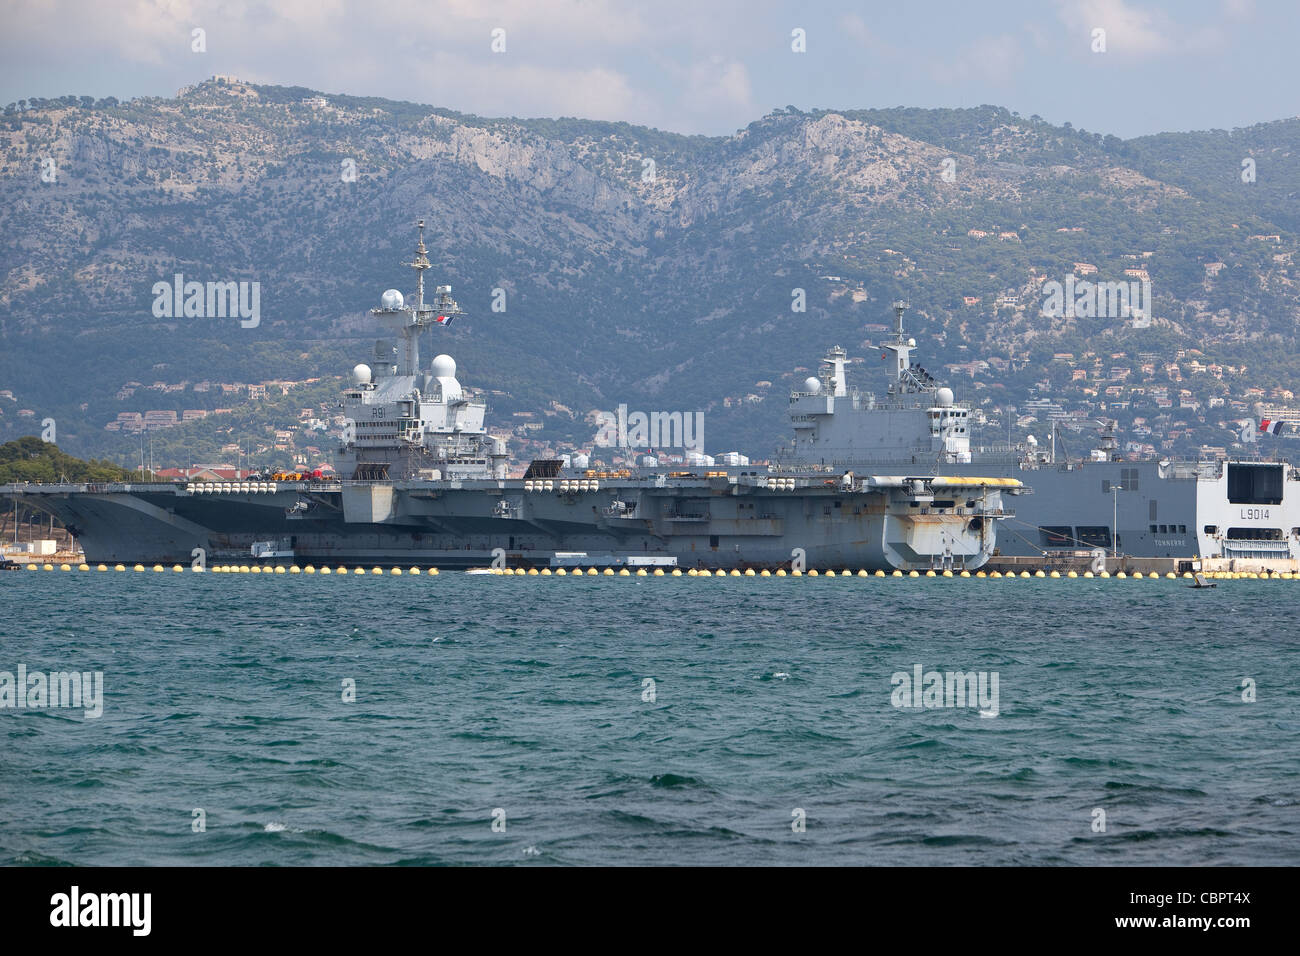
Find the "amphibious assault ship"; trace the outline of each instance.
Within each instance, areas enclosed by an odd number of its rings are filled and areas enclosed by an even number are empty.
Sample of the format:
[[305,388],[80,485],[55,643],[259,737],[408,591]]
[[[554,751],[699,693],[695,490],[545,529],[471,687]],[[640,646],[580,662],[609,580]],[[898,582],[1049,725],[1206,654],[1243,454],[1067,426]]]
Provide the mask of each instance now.
[[510,477],[506,444],[484,429],[486,409],[462,390],[453,358],[439,353],[425,369],[420,361],[419,336],[462,315],[448,285],[438,285],[430,303],[425,301],[424,272],[430,268],[421,220],[415,257],[416,289],[410,304],[399,290],[386,290],[372,316],[400,336],[399,345],[378,342],[371,365],[356,365],[342,400],[345,428],[335,457],[337,481],[316,480],[3,486],[0,492],[53,514],[76,536],[89,562],[219,562],[461,567],[569,564],[659,564],[711,569],[800,567],[830,569],[978,569],[996,549],[998,525],[1013,516],[1004,498],[1025,491],[1018,478],[936,470],[934,461],[872,471],[791,465],[775,469],[701,466],[643,469],[576,469],[559,460],[534,460],[521,477]]
[[973,409],[913,360],[917,342],[903,331],[905,304],[897,302],[893,332],[880,346],[884,362],[892,363],[890,380],[882,396],[848,387],[845,376],[847,353],[837,346],[826,353],[820,372],[790,396],[789,412],[796,437],[780,456],[787,466],[837,473],[845,470],[890,471],[916,469],[951,475],[1016,477],[1032,489],[999,529],[998,550],[1003,555],[1040,557],[1068,551],[1101,551],[1139,557],[1246,559],[1283,565],[1300,558],[1300,471],[1286,462],[1232,459],[1207,461],[1123,460],[1110,427],[1100,429],[1099,446],[1082,459],[1058,458],[1055,426],[1045,449],[1030,439],[1023,444],[972,444]]

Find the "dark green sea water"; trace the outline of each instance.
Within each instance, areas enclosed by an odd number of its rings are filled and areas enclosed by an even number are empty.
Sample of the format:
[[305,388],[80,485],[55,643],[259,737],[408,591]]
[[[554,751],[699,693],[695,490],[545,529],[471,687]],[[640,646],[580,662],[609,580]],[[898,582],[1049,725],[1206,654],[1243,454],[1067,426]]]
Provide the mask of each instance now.
[[[0,709],[0,862],[7,864],[1288,864],[1300,864],[1300,640],[1296,626],[1300,581],[1226,581],[1206,592],[1169,580],[802,579],[399,577],[24,572],[0,575],[0,671],[103,671],[105,707],[97,720],[72,710]],[[923,670],[997,672],[998,716],[984,719],[972,708],[895,708],[891,674]],[[1243,678],[1255,681],[1257,700],[1243,702]],[[194,809],[203,809],[207,829],[194,832]],[[356,701],[342,700],[346,680],[355,681]],[[496,809],[504,812],[505,832],[492,829]]]

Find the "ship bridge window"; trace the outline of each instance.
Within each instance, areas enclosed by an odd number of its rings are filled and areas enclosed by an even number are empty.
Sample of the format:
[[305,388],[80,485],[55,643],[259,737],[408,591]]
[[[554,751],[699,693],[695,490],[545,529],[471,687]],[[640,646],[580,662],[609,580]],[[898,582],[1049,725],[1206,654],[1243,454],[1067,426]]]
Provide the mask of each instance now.
[[1079,526],[1077,530],[1077,537],[1080,543],[1086,546],[1107,548],[1111,547],[1111,532],[1108,526]]
[[1262,504],[1277,505],[1281,503],[1283,492],[1283,465],[1272,465],[1228,464],[1228,501],[1233,504]]
[[1073,547],[1074,541],[1073,526],[1047,526],[1040,529],[1043,547]]
[[1282,540],[1284,536],[1281,528],[1262,528],[1239,527],[1228,529],[1227,535],[1228,539],[1247,540]]
[[1213,535],[1217,534],[1217,526],[1213,525],[1206,525],[1203,530],[1206,535]]

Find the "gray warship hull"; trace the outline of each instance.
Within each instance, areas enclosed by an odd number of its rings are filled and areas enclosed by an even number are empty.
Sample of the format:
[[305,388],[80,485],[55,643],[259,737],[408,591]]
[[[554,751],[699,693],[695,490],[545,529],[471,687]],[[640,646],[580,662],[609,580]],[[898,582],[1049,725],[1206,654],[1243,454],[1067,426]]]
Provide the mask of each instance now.
[[898,477],[843,479],[716,474],[706,478],[655,475],[611,481],[585,479],[534,481],[503,479],[177,484],[35,485],[2,487],[0,492],[54,515],[76,536],[89,563],[133,563],[251,562],[255,544],[271,542],[267,562],[459,568],[503,563],[512,567],[547,566],[559,552],[669,557],[681,567],[717,569],[801,566],[828,569],[978,569],[995,549],[996,524],[1009,516],[1000,495],[1015,490],[1009,483]]
[[447,285],[436,285],[431,301],[425,299],[424,272],[430,268],[422,219],[413,262],[417,286],[411,301],[398,289],[385,290],[371,316],[400,336],[400,342],[376,341],[372,365],[355,365],[339,406],[342,427],[334,464],[340,481],[299,480],[299,476],[176,484],[0,486],[0,492],[52,514],[76,537],[88,561],[99,563],[253,563],[446,567],[526,567],[591,557],[591,563],[645,560],[713,570],[751,567],[867,570],[978,569],[994,552],[997,525],[1010,516],[1001,497],[1023,491],[1016,480],[949,477],[914,470],[859,476],[850,471],[830,476],[810,468],[784,472],[597,470],[555,459],[534,460],[522,478],[509,478],[506,442],[485,429],[486,406],[461,387],[454,358],[440,353],[426,366],[420,361],[420,335],[464,315]]
[[1300,563],[1300,472],[1287,463],[1249,459],[1198,461],[1158,459],[1132,460],[1120,456],[1111,426],[1102,427],[1099,446],[1082,459],[1059,461],[1056,454],[1057,423],[1045,422],[1054,437],[1045,449],[1030,435],[1022,445],[972,445],[975,410],[912,361],[917,342],[903,332],[904,303],[895,303],[896,331],[881,347],[885,359],[892,359],[893,378],[883,396],[850,388],[846,380],[847,352],[836,346],[825,356],[820,377],[811,377],[790,396],[790,417],[796,436],[782,458],[791,466],[836,473],[843,470],[929,469],[935,474],[1017,478],[1033,491],[1018,501],[1017,514],[999,528],[998,552],[1011,557],[1048,557],[1061,551],[1108,552],[1143,558],[1263,560],[1285,568]]
[[[972,462],[939,465],[941,474],[1015,478],[1033,491],[1016,499],[1015,514],[998,526],[997,554],[1020,557],[1043,557],[1064,551],[1101,550],[1143,558],[1217,558],[1283,562],[1300,559],[1300,471],[1285,463],[1247,460],[1205,461],[1083,461],[1029,463],[978,457]],[[880,461],[855,462],[855,468],[918,468],[916,463],[889,465]]]

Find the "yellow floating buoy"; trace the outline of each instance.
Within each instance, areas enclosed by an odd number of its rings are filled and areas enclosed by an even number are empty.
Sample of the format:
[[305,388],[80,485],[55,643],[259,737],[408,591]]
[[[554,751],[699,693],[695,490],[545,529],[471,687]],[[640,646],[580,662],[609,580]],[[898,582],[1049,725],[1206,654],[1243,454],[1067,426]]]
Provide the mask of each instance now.
[[988,576],[991,578],[1001,578],[1002,576],[1000,572],[995,570]]
[[65,572],[72,571],[70,564],[60,564],[60,570]]
[[825,572],[825,576],[832,577],[836,577],[836,573],[833,569]]
[[894,569],[892,573],[892,577],[903,577],[904,575],[900,569]]
[[[612,576],[616,573],[610,568],[605,568],[603,574],[608,576]],[[623,574],[629,574],[628,570],[625,568],[621,569]]]
[[917,570],[910,570],[908,576],[912,578],[916,578],[920,576]]
[[551,576],[552,572],[550,568],[544,568],[539,571],[539,576]]
[[940,576],[947,578],[951,578],[954,576],[952,571],[949,569],[945,569]]
[[731,569],[728,576],[741,576],[740,572],[736,569]]
[[439,574],[439,570],[435,567],[429,569],[428,574],[431,575],[435,575],[435,576]]
[[274,574],[283,574],[287,573],[285,566],[276,565],[274,569]]
[[99,564],[96,568],[96,571],[103,572],[108,570],[107,566],[103,564]]
[[117,564],[114,568],[115,571],[124,571],[126,570],[125,566],[121,564]]
[[988,577],[987,573],[982,570],[978,570],[975,575],[976,578],[986,578]]
[[636,576],[648,576],[648,572],[643,568],[639,568],[636,572]]
[[678,568],[673,568],[671,572],[671,576],[682,576],[682,571]]
[[1143,572],[1137,571],[1131,576],[1134,578],[1139,579],[1143,578]]
[[807,572],[807,575],[811,577],[815,576],[819,576],[819,571],[815,569],[812,569]]
[[539,571],[535,568],[530,568],[526,571],[528,576],[539,576]]
[[382,575],[383,569],[378,567],[374,567],[371,571],[372,574],[378,575]]
[[289,566],[288,573],[293,574],[298,574],[302,573],[302,569],[297,565]]
[[1078,573],[1073,570],[1069,570],[1066,576],[1069,578],[1078,578]]
[[860,569],[857,573],[857,577],[869,577],[868,572],[864,569]]
[[804,572],[799,569],[792,569],[789,576],[803,576]]
[[1176,579],[1177,575],[1172,571],[1166,573],[1165,577],[1168,579]]
[[783,569],[777,569],[774,576],[787,576],[787,572]]
[[421,574],[421,569],[418,567],[411,567],[409,570],[409,574],[413,575],[417,575],[417,576]]
[[767,577],[771,576],[771,572],[765,568],[759,572],[759,576],[763,577]]
[[662,568],[655,568],[652,576],[664,576],[664,572]]
[[878,568],[874,573],[874,577],[884,577],[886,576],[884,571]]
[[365,575],[366,571],[362,568],[359,567],[354,569],[352,573],[355,575]]
[[925,571],[925,577],[937,577],[936,573],[933,569]]
[[962,570],[959,577],[966,578],[971,577],[970,571],[966,570]]
[[1083,577],[1086,578],[1094,578],[1094,573],[1090,570],[1084,572]]
[[1127,578],[1127,574],[1123,571],[1120,571],[1114,576],[1119,579],[1123,579]]
[[560,568],[555,571],[556,576],[564,576],[568,573],[565,568]]
[[44,564],[42,568],[46,571],[53,571],[55,567],[51,564]]
[[747,568],[744,573],[745,576],[756,576],[756,572],[751,568]]

